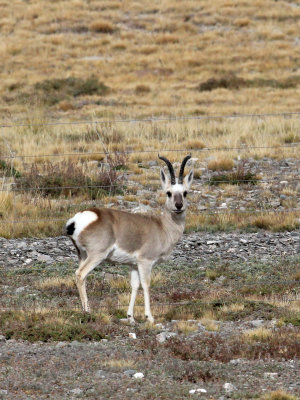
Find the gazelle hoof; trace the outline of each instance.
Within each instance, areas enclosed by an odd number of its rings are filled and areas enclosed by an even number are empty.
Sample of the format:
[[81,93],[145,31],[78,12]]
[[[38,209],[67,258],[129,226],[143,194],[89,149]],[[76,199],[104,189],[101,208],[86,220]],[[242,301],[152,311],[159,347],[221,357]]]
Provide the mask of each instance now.
[[130,324],[133,324],[131,325],[135,324],[135,320],[134,320],[133,316],[129,315],[127,317]]
[[147,321],[153,324],[154,323],[154,319],[152,315],[146,315],[146,317]]

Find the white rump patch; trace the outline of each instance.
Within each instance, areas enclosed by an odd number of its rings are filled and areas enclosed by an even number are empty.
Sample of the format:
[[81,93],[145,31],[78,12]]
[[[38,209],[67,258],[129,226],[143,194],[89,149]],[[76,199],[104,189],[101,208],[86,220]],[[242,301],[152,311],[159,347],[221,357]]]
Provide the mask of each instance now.
[[98,219],[98,217],[96,213],[92,211],[84,211],[78,213],[72,218],[67,221],[67,225],[71,224],[73,221],[75,224],[75,229],[72,238],[77,242],[78,237],[81,232],[90,224]]

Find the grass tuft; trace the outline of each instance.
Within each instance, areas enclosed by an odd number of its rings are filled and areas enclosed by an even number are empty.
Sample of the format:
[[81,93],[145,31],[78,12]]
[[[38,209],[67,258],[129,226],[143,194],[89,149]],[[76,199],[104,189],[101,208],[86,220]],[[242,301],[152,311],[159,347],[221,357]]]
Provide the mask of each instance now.
[[92,340],[98,341],[105,337],[105,324],[100,315],[94,314],[86,314],[76,311],[34,311],[30,312],[16,311],[5,311],[0,314],[0,322],[1,330],[6,339],[18,339],[27,340],[30,342],[42,341],[43,342],[55,341]]

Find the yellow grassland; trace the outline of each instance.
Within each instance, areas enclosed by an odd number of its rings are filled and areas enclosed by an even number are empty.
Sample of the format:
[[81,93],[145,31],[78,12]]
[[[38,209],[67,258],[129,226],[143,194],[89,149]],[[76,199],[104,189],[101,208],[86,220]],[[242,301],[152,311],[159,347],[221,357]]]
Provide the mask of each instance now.
[[[129,151],[127,161],[133,184],[128,186],[125,201],[134,201],[153,206],[153,200],[160,206],[164,201],[163,197],[154,193],[144,197],[137,196],[138,184],[155,191],[159,188],[158,172],[140,167],[157,158],[157,152],[167,155],[172,162],[177,161],[189,150],[197,160],[194,166],[198,179],[209,163],[214,170],[230,168],[235,160],[248,157],[299,158],[299,148],[292,145],[299,141],[300,121],[295,117],[259,117],[164,121],[154,122],[116,123],[72,125],[42,125],[54,122],[88,120],[93,121],[156,117],[170,115],[216,115],[288,112],[298,111],[300,91],[299,66],[299,45],[300,9],[285,1],[257,0],[239,2],[227,0],[177,2],[173,0],[148,2],[75,0],[51,2],[33,0],[25,6],[21,0],[2,0],[0,4],[0,25],[2,36],[0,47],[0,122],[13,126],[1,129],[0,146],[0,159],[21,173],[27,171],[32,163],[58,162],[66,159],[84,167],[88,175],[95,176],[97,162],[105,160],[105,152]],[[0,178],[0,237],[33,235],[40,236],[62,233],[64,221],[86,200],[84,195],[71,198],[46,199],[36,195],[10,191],[14,180],[10,177]],[[221,229],[229,225],[244,228],[250,226],[276,230],[297,227],[299,223],[299,213],[251,216],[222,214],[218,216],[198,215],[195,208],[191,207],[186,229],[196,229],[213,224]],[[66,97],[51,105],[45,103],[34,85],[49,79],[66,79],[71,77],[85,79],[94,77],[110,88],[105,95],[94,94]],[[235,88],[219,88],[209,91],[199,91],[199,85],[211,78],[219,79],[225,76],[236,77],[252,83]],[[244,196],[241,189],[226,185],[223,197]],[[118,200],[110,197],[99,200],[97,206],[112,203],[118,208]],[[283,201],[285,209],[297,207],[294,198]],[[295,189],[286,187],[281,194],[294,193],[296,199]],[[292,86],[286,87],[281,83],[294,78]],[[29,223],[6,224],[11,220],[19,222],[33,220]],[[197,195],[193,195],[190,202],[197,204]],[[209,186],[202,189],[209,194]]]
[[[33,85],[46,79],[95,76],[110,88],[110,93],[105,97],[106,103],[97,105],[93,101],[80,105],[78,99],[70,99],[71,107],[57,105],[50,110],[58,116],[82,117],[88,115],[104,116],[129,115],[139,116],[155,114],[206,113],[257,112],[268,111],[297,110],[300,91],[300,86],[284,89],[269,87],[245,87],[238,90],[219,89],[209,92],[196,91],[198,84],[212,77],[219,77],[226,73],[231,72],[245,79],[271,79],[280,80],[297,75],[300,55],[297,49],[300,24],[300,9],[285,1],[248,1],[238,2],[225,0],[176,2],[172,0],[148,2],[112,1],[84,1],[77,0],[53,2],[33,0],[25,6],[21,0],[2,0],[0,6],[0,22],[2,37],[0,48],[0,109],[2,116],[8,117],[28,110],[28,104],[18,100],[18,93],[31,90]],[[142,84],[147,90],[135,90]]]

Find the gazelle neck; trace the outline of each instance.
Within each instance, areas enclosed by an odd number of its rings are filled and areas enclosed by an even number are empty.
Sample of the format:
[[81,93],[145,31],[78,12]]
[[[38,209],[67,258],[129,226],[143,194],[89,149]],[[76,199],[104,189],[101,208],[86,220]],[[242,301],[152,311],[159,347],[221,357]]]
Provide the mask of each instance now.
[[181,231],[181,235],[183,232],[185,227],[186,211],[181,212],[183,213],[178,214],[174,212],[170,212],[167,208],[165,208],[163,214],[163,215],[167,221],[167,223],[173,226]]

